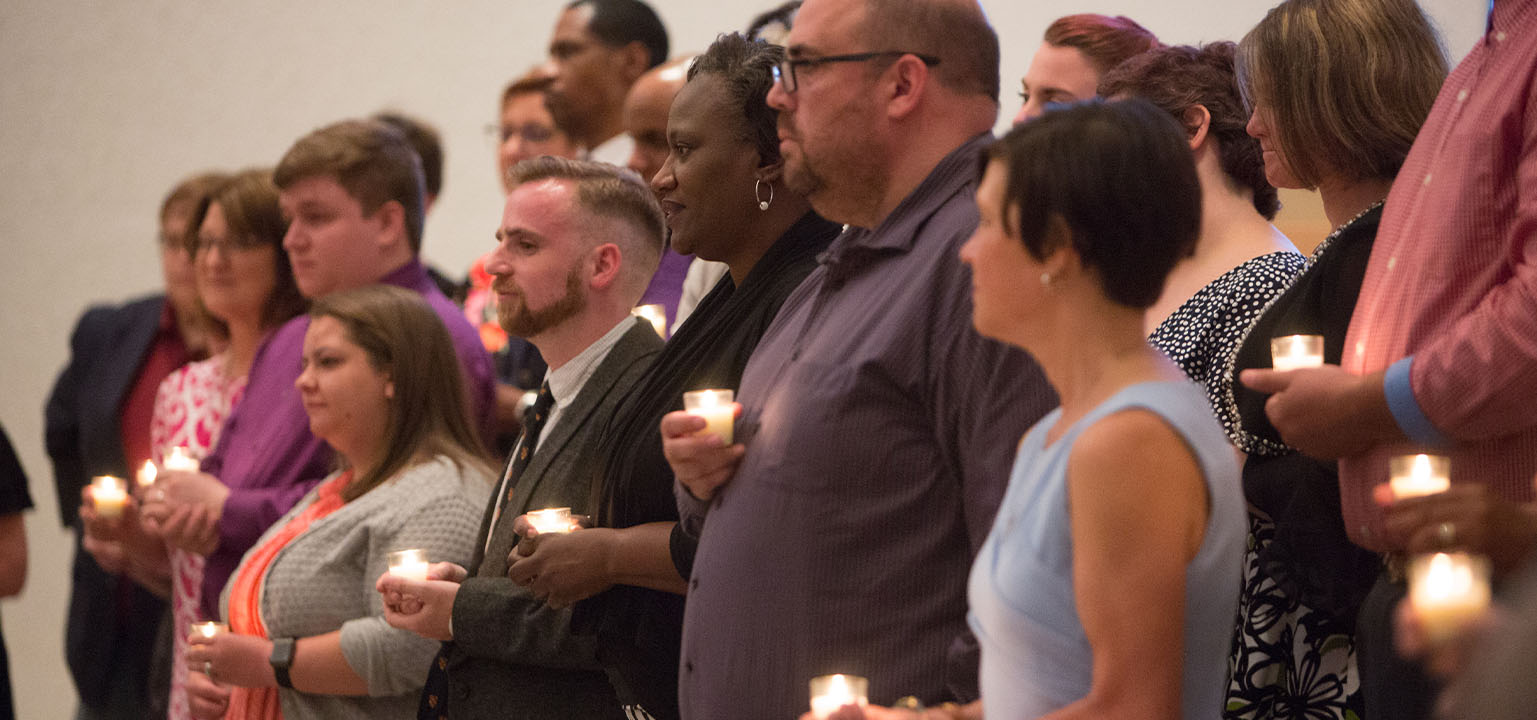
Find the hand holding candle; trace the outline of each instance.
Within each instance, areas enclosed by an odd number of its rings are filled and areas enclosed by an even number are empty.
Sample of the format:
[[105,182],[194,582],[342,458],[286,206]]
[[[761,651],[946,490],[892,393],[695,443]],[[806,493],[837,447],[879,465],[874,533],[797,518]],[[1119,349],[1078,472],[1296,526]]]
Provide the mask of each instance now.
[[647,304],[634,307],[631,312],[632,316],[639,317],[650,322],[657,333],[664,341],[667,337],[667,322],[665,306],[661,304]]
[[574,529],[575,523],[569,507],[549,508],[533,511],[526,514],[529,523],[540,535],[566,533]]
[[1397,456],[1390,459],[1390,484],[1394,499],[1399,500],[1436,494],[1444,492],[1450,487],[1449,472],[1450,461],[1448,457],[1420,454],[1414,455]]
[[1409,601],[1427,641],[1431,645],[1441,644],[1455,637],[1467,624],[1485,611],[1490,604],[1490,564],[1486,557],[1461,553],[1437,553],[1413,557],[1409,569]]
[[732,445],[735,418],[734,391],[727,389],[709,389],[683,393],[684,411],[702,418],[706,421],[706,428],[698,433],[699,435],[718,434],[726,445]]
[[867,706],[868,680],[861,676],[834,674],[815,677],[810,682],[810,704],[812,714],[820,720],[827,718],[839,709],[848,705]]
[[427,580],[429,561],[425,550],[415,549],[409,549],[389,553],[387,557],[388,569],[390,574],[420,582]]
[[1280,371],[1288,371],[1302,368],[1317,367],[1323,365],[1324,339],[1320,335],[1291,335],[1271,339],[1271,344],[1273,369]]
[[228,631],[227,626],[223,623],[215,621],[191,622],[191,633],[206,638],[211,638],[217,635]]
[[201,469],[199,460],[192,456],[189,450],[182,446],[173,447],[161,463],[166,471],[174,471],[197,472]]

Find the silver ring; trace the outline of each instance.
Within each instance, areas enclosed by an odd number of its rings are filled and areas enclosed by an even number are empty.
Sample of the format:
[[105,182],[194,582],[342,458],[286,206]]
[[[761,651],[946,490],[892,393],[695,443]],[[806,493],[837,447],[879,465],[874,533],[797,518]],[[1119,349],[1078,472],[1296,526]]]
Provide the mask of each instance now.
[[211,663],[211,661],[205,661],[203,664],[203,671],[205,675],[212,679],[214,675]]
[[1455,525],[1450,522],[1442,522],[1437,525],[1436,532],[1436,537],[1443,546],[1451,546],[1455,544],[1457,536]]

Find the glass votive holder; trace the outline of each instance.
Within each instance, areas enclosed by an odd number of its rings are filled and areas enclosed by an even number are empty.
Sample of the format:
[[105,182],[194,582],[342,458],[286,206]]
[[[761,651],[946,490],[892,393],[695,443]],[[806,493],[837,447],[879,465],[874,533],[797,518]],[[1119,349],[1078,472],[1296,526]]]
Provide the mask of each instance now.
[[810,705],[813,715],[820,720],[825,719],[840,708],[849,705],[868,706],[868,679],[862,676],[839,674],[832,674],[815,677],[810,680]]
[[1318,367],[1323,364],[1324,350],[1324,338],[1320,335],[1291,335],[1271,338],[1272,363],[1274,370],[1287,371],[1304,368]]
[[573,529],[574,521],[569,507],[559,507],[532,511],[526,514],[530,523],[539,534],[556,534],[569,532]]
[[106,475],[93,478],[91,485],[91,494],[92,502],[96,512],[101,518],[114,519],[122,515],[128,495],[125,480],[114,476]]
[[727,445],[732,444],[735,418],[734,399],[734,391],[727,389],[706,389],[696,391],[684,392],[683,399],[685,412],[703,418],[707,424],[705,428],[697,434],[718,434]]
[[227,624],[215,621],[197,621],[190,623],[190,632],[206,638],[210,638],[222,633],[228,632]]
[[1408,570],[1409,600],[1427,641],[1432,644],[1441,644],[1455,636],[1487,609],[1491,599],[1490,564],[1486,557],[1467,553],[1437,553],[1412,557]]
[[400,577],[417,581],[426,581],[428,573],[429,559],[425,550],[417,549],[408,549],[392,552],[387,555],[388,570],[390,574]]

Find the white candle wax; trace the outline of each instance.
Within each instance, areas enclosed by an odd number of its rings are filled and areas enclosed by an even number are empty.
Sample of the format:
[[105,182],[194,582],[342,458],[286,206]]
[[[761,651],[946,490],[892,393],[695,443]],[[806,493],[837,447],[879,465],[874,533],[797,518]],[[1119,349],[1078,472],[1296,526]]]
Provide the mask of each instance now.
[[539,534],[556,534],[570,532],[573,525],[569,507],[548,508],[527,513],[530,523]]
[[200,461],[191,455],[187,448],[182,446],[173,447],[161,464],[167,471],[180,471],[197,472],[200,468]]
[[1273,338],[1271,342],[1273,369],[1280,371],[1288,371],[1303,368],[1317,367],[1323,365],[1323,337],[1318,335],[1293,335]]
[[417,581],[423,581],[427,580],[429,562],[426,551],[418,549],[411,549],[389,553],[387,559],[390,574]]
[[213,621],[191,622],[191,631],[206,638],[210,638],[227,631],[227,626],[223,623]]
[[140,488],[144,488],[154,484],[157,474],[157,470],[153,462],[147,460],[136,475],[136,482]]
[[665,340],[667,336],[667,322],[665,306],[661,304],[649,304],[634,307],[631,312],[632,315],[649,321],[659,336]]
[[836,674],[816,677],[810,681],[810,704],[813,715],[820,719],[825,719],[840,708],[851,704],[863,707],[867,705],[868,680],[860,676]]
[[696,434],[719,434],[724,442],[729,445],[733,442],[733,434],[735,415],[733,404],[735,392],[725,389],[711,389],[684,393],[684,407],[686,412],[704,418],[707,424],[706,428]]
[[99,476],[93,479],[91,486],[91,495],[94,507],[99,516],[110,519],[120,517],[125,506],[127,495],[126,484],[122,479],[112,476]]
[[1427,640],[1433,644],[1441,643],[1455,636],[1470,621],[1485,611],[1490,601],[1490,567],[1486,557],[1462,553],[1438,553],[1414,557],[1409,570],[1409,599]]
[[1394,457],[1390,459],[1390,486],[1396,500],[1435,494],[1446,491],[1450,487],[1449,472],[1450,461],[1448,457],[1420,454]]

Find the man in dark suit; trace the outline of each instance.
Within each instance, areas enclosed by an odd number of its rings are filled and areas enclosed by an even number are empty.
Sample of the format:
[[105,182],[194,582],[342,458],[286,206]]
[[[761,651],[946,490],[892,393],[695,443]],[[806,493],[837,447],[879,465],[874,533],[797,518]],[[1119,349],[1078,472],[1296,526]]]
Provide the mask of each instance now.
[[[182,241],[196,204],[219,182],[219,176],[201,175],[182,182],[162,204],[160,249],[166,294],[149,296],[118,306],[94,306],[81,317],[72,335],[70,360],[53,387],[45,411],[47,449],[54,466],[61,520],[67,526],[76,526],[82,490],[92,476],[108,474],[126,478],[150,456],[150,429],[154,398],[160,382],[172,371],[200,353],[202,341],[195,334],[197,303],[190,258]],[[66,658],[80,698],[78,719],[151,717],[157,707],[163,717],[165,697],[149,691],[154,644],[166,603],[128,578],[130,558],[114,543],[93,543],[77,531],[66,639]]]
[[476,556],[468,570],[449,563],[434,564],[425,583],[385,574],[379,581],[389,624],[446,642],[423,692],[423,718],[624,718],[620,705],[596,659],[593,639],[570,634],[570,611],[548,606],[506,577],[507,556],[521,539],[513,529],[519,516],[534,510],[559,506],[580,514],[588,509],[602,460],[593,450],[616,405],[647,368],[662,344],[648,324],[629,316],[656,267],[663,243],[661,212],[648,187],[636,177],[603,164],[546,157],[523,162],[511,170],[515,185],[507,200],[497,248],[485,266],[494,276],[500,322],[509,333],[529,339],[551,367],[483,520]]

